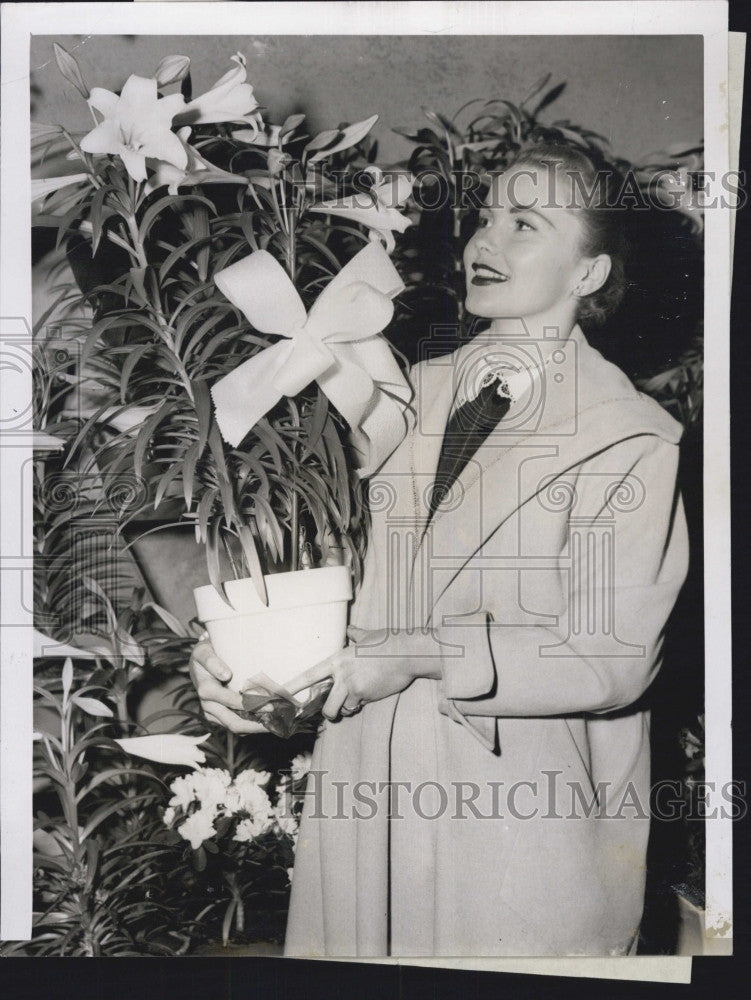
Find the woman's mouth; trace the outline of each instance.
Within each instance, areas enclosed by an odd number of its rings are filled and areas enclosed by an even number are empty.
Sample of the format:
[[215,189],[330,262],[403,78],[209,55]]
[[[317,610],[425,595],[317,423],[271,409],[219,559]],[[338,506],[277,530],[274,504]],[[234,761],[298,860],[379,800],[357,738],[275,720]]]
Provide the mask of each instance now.
[[472,266],[473,275],[471,279],[471,284],[475,286],[483,286],[498,283],[502,283],[510,280],[508,275],[486,264],[478,263],[474,263]]

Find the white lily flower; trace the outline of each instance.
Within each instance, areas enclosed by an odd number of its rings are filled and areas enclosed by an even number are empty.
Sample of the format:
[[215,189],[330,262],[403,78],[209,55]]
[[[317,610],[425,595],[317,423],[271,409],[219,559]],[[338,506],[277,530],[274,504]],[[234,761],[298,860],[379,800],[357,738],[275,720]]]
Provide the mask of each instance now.
[[173,119],[177,113],[185,108],[185,101],[180,93],[158,99],[156,80],[131,75],[126,82],[119,97],[112,92],[102,88],[92,88],[88,103],[104,116],[104,120],[83,138],[80,144],[81,149],[94,155],[118,154],[130,176],[137,181],[146,181],[146,156],[162,160],[182,169],[186,167],[188,159],[184,146],[170,128]]
[[383,239],[387,252],[391,253],[395,245],[393,231],[403,232],[412,224],[411,220],[399,211],[398,207],[406,201],[411,193],[413,181],[411,176],[393,172],[386,176],[376,167],[368,167],[363,172],[371,175],[375,182],[368,192],[361,192],[331,201],[326,201],[312,207],[308,210],[315,213],[329,213],[369,227],[371,240]]
[[125,738],[114,740],[126,754],[160,763],[194,767],[204,763],[206,759],[204,752],[198,746],[210,737],[208,733],[200,737],[189,737],[184,735],[167,733],[138,737]]
[[246,59],[240,52],[230,58],[237,64],[220,78],[210,90],[186,104],[179,117],[179,124],[203,124],[241,121],[257,128],[260,123],[260,115],[253,113],[259,104],[254,98],[252,85],[247,84]]
[[177,136],[185,148],[188,159],[186,169],[181,169],[167,162],[161,161],[157,162],[154,173],[147,182],[145,190],[149,193],[166,185],[170,195],[177,195],[179,187],[191,186],[210,183],[234,183],[244,185],[248,184],[247,178],[228,172],[216,167],[203,157],[188,141],[191,131],[188,125],[178,131]]

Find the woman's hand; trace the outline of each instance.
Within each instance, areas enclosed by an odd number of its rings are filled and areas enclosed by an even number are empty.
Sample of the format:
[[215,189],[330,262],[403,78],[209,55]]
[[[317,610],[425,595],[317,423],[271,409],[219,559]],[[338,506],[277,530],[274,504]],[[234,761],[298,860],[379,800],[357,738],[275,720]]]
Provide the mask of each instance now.
[[198,694],[204,713],[208,720],[224,726],[230,731],[237,734],[251,734],[269,731],[259,723],[241,718],[235,713],[243,708],[242,695],[226,687],[226,682],[230,680],[232,675],[230,668],[217,656],[208,640],[198,641],[192,652],[189,663],[190,676]]
[[350,627],[347,634],[356,641],[303,673],[285,686],[293,694],[327,677],[332,677],[334,682],[322,710],[324,717],[334,720],[340,714],[353,715],[363,704],[379,700],[402,691],[418,676],[430,676],[424,665],[415,660],[412,637],[390,634],[387,630],[369,631]]

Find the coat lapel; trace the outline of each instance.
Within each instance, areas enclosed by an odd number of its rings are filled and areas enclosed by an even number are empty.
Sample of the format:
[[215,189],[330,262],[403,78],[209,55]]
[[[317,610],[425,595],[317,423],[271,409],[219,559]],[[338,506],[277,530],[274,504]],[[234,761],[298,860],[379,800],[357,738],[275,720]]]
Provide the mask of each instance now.
[[637,392],[623,373],[589,346],[578,325],[563,343],[521,410],[512,410],[482,444],[458,478],[449,496],[439,504],[428,524],[428,497],[438,464],[445,426],[456,390],[455,370],[468,346],[425,366],[416,389],[417,416],[414,428],[399,451],[401,465],[408,459],[412,475],[419,486],[418,530],[420,539],[412,564],[411,587],[420,586],[418,566],[435,555],[449,554],[455,570],[430,597],[431,609],[452,580],[488,537],[534,494],[534,488],[524,487],[518,474],[522,462],[533,454],[546,459],[559,475],[604,448],[635,434],[653,433],[678,443],[682,427],[652,400]]

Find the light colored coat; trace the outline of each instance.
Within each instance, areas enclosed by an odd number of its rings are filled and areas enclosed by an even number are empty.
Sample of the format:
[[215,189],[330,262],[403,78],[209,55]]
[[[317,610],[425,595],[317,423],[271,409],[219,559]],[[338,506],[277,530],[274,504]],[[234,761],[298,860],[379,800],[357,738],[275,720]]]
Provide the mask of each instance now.
[[[324,724],[316,744],[295,862],[285,954],[319,956],[514,956],[627,954],[633,947],[641,918],[649,821],[649,714],[638,701],[659,669],[662,631],[687,573],[688,549],[683,508],[675,490],[680,426],[588,345],[578,326],[556,353],[519,413],[513,409],[473,457],[425,532],[427,487],[432,483],[459,370],[478,348],[478,341],[414,368],[416,419],[407,437],[370,484],[373,525],[364,578],[350,618],[360,628],[414,628],[414,655],[440,656],[442,680],[419,678],[402,693],[367,705],[357,715]],[[534,357],[534,343],[513,348]]]

